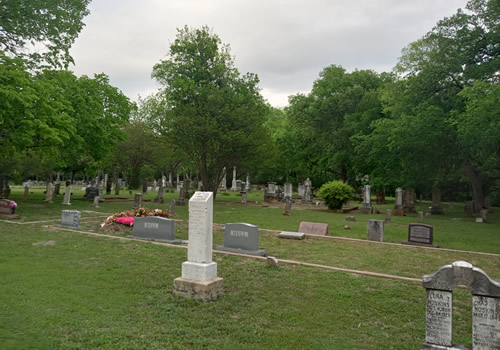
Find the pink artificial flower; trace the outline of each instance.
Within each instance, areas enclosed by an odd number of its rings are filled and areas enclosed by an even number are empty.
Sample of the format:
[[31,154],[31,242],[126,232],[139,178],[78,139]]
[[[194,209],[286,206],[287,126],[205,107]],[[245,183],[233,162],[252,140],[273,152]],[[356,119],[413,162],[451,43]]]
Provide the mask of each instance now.
[[17,207],[17,203],[13,201],[10,201],[10,204],[9,204],[11,208],[16,208]]

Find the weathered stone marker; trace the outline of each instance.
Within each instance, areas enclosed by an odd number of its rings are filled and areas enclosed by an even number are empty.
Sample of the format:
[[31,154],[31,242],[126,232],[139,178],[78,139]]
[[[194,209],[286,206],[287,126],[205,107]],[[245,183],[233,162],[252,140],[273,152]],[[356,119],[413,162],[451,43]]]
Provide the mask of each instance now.
[[386,215],[385,222],[387,223],[391,223],[392,221],[392,211],[391,209],[387,209],[386,211]]
[[71,191],[71,186],[67,186],[65,192],[63,202],[62,204],[65,205],[71,205],[70,201]]
[[408,241],[405,241],[401,244],[417,245],[421,246],[438,247],[438,246],[433,244],[433,226],[424,224],[410,224],[408,230]]
[[366,185],[364,186],[363,195],[363,202],[361,210],[360,208],[361,213],[365,214],[369,214],[372,213],[371,198],[371,187],[370,185]]
[[63,210],[62,212],[61,221],[61,225],[63,226],[67,226],[71,227],[78,228],[80,224],[81,214],[81,212],[76,210]]
[[138,238],[149,240],[160,241],[170,243],[181,243],[181,241],[175,239],[175,220],[170,219],[161,217],[153,216],[147,217],[136,217],[134,220],[133,233],[133,237]]
[[452,316],[453,306],[452,291],[459,285],[467,287],[472,294],[472,338],[473,350],[489,350],[500,349],[500,281],[493,280],[483,271],[464,261],[459,261],[443,266],[435,273],[423,276],[423,285],[426,290],[426,335],[422,350],[452,349],[465,348],[452,345]]
[[394,209],[397,210],[403,210],[403,192],[402,188],[398,187],[395,192],[395,204]]
[[173,198],[170,202],[169,209],[169,214],[173,216],[175,215],[175,208],[176,202]]
[[300,222],[298,231],[301,232],[308,234],[321,235],[328,235],[328,231],[329,225],[324,223],[304,222]]
[[303,240],[305,237],[305,233],[301,232],[295,232],[283,231],[279,233],[279,238],[290,239]]
[[370,219],[369,221],[368,219],[367,230],[367,239],[372,241],[376,241],[383,242],[384,240],[384,220],[376,220]]
[[134,209],[142,207],[142,193],[136,193],[134,199]]
[[259,249],[259,230],[258,226],[253,225],[246,223],[225,223],[224,241],[224,245],[215,247],[218,250],[229,251],[244,254],[262,256],[266,256],[266,251],[262,249]]
[[204,301],[216,299],[218,295],[223,294],[223,279],[217,276],[217,264],[212,261],[213,221],[213,192],[196,192],[189,201],[189,226],[188,233],[189,237],[188,250],[188,260],[182,264],[182,276],[174,280],[174,292],[183,296],[190,296]]
[[444,215],[444,212],[441,201],[441,193],[440,189],[434,188],[436,189],[432,189],[432,201],[431,214],[442,215]]

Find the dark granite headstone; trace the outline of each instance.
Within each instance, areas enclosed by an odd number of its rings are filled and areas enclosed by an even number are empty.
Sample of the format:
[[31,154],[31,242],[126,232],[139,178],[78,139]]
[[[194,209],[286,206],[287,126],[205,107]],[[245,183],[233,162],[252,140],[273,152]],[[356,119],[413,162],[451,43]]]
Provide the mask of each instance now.
[[408,230],[408,241],[402,242],[403,244],[416,245],[425,246],[438,247],[437,245],[433,245],[433,226],[424,224],[410,224]]
[[134,219],[133,232],[133,238],[139,238],[149,240],[159,241],[171,243],[180,243],[180,240],[175,240],[175,220],[170,219],[161,217],[153,216],[147,217],[137,217]]
[[259,230],[258,226],[245,223],[229,223],[225,224],[224,245],[215,247],[217,250],[221,250],[235,252],[244,254],[264,256],[266,255],[266,251],[259,248]]

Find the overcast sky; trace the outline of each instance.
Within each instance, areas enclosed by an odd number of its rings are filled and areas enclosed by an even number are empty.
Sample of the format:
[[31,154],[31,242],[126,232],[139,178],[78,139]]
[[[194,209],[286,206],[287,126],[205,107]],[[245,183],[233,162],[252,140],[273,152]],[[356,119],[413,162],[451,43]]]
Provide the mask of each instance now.
[[86,25],[70,51],[76,63],[73,69],[77,75],[105,72],[110,78],[111,84],[119,88],[134,102],[139,94],[144,97],[159,90],[158,84],[150,78],[153,65],[164,59],[177,33],[176,29],[187,25],[193,28],[208,25],[221,39],[223,43],[229,44],[240,73],[252,72],[258,74],[263,95],[272,106],[282,107],[287,104],[288,96],[301,92],[308,93],[322,68],[332,64],[340,65],[350,71],[357,69],[371,69],[379,72],[391,70],[396,63],[403,47],[420,38],[434,26],[438,20],[455,13],[458,8],[464,8],[467,0],[242,0],[94,0],[90,6],[91,14],[83,20]]

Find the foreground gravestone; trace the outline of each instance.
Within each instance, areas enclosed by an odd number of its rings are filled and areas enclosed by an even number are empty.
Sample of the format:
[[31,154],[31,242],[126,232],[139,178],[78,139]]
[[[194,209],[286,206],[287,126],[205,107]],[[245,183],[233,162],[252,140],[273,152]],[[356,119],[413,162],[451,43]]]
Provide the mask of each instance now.
[[175,220],[170,219],[156,216],[151,216],[147,217],[137,217],[134,219],[133,232],[133,237],[142,239],[166,242],[169,243],[181,243],[181,241],[175,239]]
[[436,273],[423,276],[423,285],[426,290],[426,334],[422,349],[426,350],[465,349],[461,346],[453,345],[452,334],[453,290],[459,285],[467,287],[472,294],[472,350],[489,350],[500,349],[500,281],[493,280],[483,271],[464,261],[458,261],[451,264],[442,266]]
[[62,212],[61,221],[61,225],[63,226],[67,226],[77,228],[80,226],[81,212],[76,210],[63,210]]
[[224,237],[224,245],[215,247],[218,250],[229,251],[244,254],[262,256],[266,256],[266,251],[262,249],[259,249],[259,230],[258,226],[253,225],[246,223],[229,223],[225,224]]
[[433,226],[424,224],[409,224],[408,233],[408,241],[402,242],[403,244],[424,246],[435,247],[439,247],[433,244]]
[[367,239],[372,241],[376,241],[383,242],[384,240],[384,220],[376,220],[370,219],[369,221],[368,219],[367,230]]
[[213,221],[213,192],[196,192],[189,201],[189,226],[188,233],[189,237],[188,250],[188,260],[182,264],[182,276],[174,280],[174,292],[180,295],[193,297],[204,301],[216,299],[218,295],[223,294],[223,279],[217,276],[217,264],[212,261]]
[[323,223],[307,222],[300,222],[298,231],[301,232],[308,234],[319,235],[328,235],[328,228],[329,228],[328,224]]

